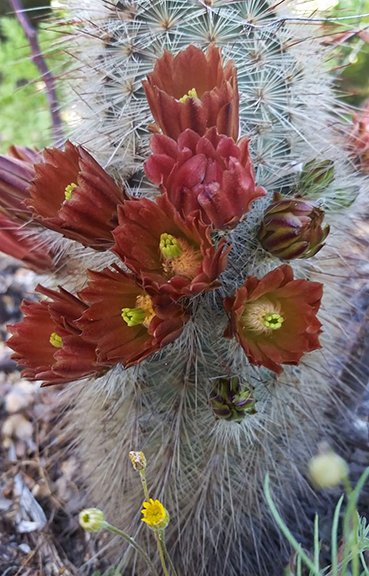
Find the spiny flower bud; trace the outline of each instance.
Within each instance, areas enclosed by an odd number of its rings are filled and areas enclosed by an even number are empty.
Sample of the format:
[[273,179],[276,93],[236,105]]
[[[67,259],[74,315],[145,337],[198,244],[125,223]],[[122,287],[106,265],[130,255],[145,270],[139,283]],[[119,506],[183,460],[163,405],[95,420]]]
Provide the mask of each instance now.
[[335,176],[334,163],[332,160],[320,160],[322,161],[313,160],[306,163],[303,166],[298,185],[298,193],[304,196],[315,197],[323,193],[326,189],[333,181]]
[[332,488],[338,485],[349,476],[348,463],[341,457],[333,451],[328,451],[317,455],[310,460],[308,468],[310,477],[315,486],[319,488]]
[[143,452],[141,451],[130,451],[129,453],[129,457],[132,465],[135,471],[138,471],[145,470],[147,464],[145,456]]
[[288,260],[296,258],[309,258],[315,255],[323,246],[329,231],[329,226],[322,227],[324,212],[315,206],[313,202],[300,198],[289,198],[281,199],[277,194],[274,201],[266,210],[258,235],[259,240],[264,249],[282,260]]
[[85,531],[92,532],[97,532],[104,528],[107,525],[103,511],[97,508],[89,508],[81,511],[79,515],[79,522],[81,526]]
[[239,422],[248,414],[252,414],[256,412],[255,407],[255,403],[250,389],[242,389],[238,377],[224,378],[217,380],[211,393],[209,400],[212,410],[217,418],[226,420]]

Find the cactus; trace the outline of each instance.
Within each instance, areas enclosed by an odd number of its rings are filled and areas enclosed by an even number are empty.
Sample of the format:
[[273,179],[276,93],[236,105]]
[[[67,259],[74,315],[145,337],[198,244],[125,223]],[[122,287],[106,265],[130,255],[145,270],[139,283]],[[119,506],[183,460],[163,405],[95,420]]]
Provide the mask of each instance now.
[[[194,281],[184,294],[187,299],[186,312],[170,309],[175,328],[166,328],[169,341],[148,342],[155,354],[123,350],[124,363],[102,349],[98,361],[91,360],[91,341],[80,353],[82,368],[71,367],[81,379],[65,386],[66,424],[81,461],[90,496],[111,521],[151,542],[137,520],[142,498],[127,454],[131,450],[143,450],[147,459],[151,494],[164,502],[171,518],[166,531],[167,544],[180,574],[246,576],[281,573],[289,555],[266,510],[262,493],[263,478],[268,472],[281,510],[294,519],[297,534],[304,534],[309,523],[306,501],[317,501],[306,479],[306,462],[323,436],[333,438],[335,422],[326,412],[340,412],[341,373],[347,360],[346,327],[354,306],[346,291],[352,274],[350,259],[355,247],[356,224],[367,203],[367,183],[350,162],[340,104],[336,102],[317,25],[295,13],[299,2],[260,0],[130,0],[110,3],[99,0],[67,0],[68,18],[72,17],[74,35],[68,37],[68,52],[75,55],[65,105],[77,118],[69,138],[85,147],[130,197],[145,199],[148,214],[156,205],[152,225],[170,211],[163,196],[154,203],[165,174],[156,182],[153,173],[154,154],[150,152],[150,126],[155,122],[148,101],[154,97],[144,82],[166,50],[176,56],[192,45],[208,53],[209,45],[219,47],[225,68],[232,61],[238,77],[240,135],[250,140],[250,155],[255,174],[252,184],[252,208],[244,207],[234,220],[224,217],[216,233],[219,285],[205,290]],[[68,223],[61,211],[55,232],[44,232],[36,222],[31,230],[52,237],[59,264],[47,285],[52,288],[59,284],[80,297],[83,303],[72,301],[70,296],[40,289],[53,300],[42,308],[50,314],[51,345],[58,349],[78,334],[86,335],[97,293],[87,283],[87,269],[95,282],[103,282],[102,270],[123,260],[131,272],[139,266],[132,256],[138,222],[135,200],[127,200],[118,211],[121,224],[114,232],[116,246],[92,244],[87,235],[76,236],[76,220]],[[285,264],[261,246],[256,235],[275,194],[304,198],[329,225],[319,239],[319,250]],[[270,359],[269,338],[287,323],[277,299],[288,290],[301,291],[291,311],[302,324],[283,345],[275,348]],[[124,331],[150,323],[160,304],[156,303],[150,313],[143,305],[123,309]],[[124,573],[146,575],[145,568],[129,549],[114,557]],[[172,263],[184,249],[172,232],[159,240],[162,254]],[[60,307],[74,306],[73,329],[66,325],[62,334],[54,331]],[[22,327],[14,326],[12,343],[18,358],[25,358],[16,341],[23,337]],[[77,184],[71,181],[65,188],[67,202],[72,202]],[[130,294],[144,302],[142,287],[130,286]],[[125,270],[116,285],[116,290],[128,290]],[[92,163],[82,148],[80,162]],[[191,88],[183,100],[197,98]],[[30,366],[26,374],[41,377]],[[52,382],[53,375],[46,371],[46,383]],[[227,265],[221,260],[230,247]],[[252,181],[251,168],[243,167]],[[108,273],[117,280],[117,269]],[[223,138],[235,137],[231,130]],[[81,321],[75,319],[85,309]]]

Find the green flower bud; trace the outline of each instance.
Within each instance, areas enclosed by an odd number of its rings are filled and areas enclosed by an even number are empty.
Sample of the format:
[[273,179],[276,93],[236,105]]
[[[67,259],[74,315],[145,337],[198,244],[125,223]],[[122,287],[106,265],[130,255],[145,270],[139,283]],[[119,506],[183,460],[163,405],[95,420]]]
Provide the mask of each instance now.
[[250,390],[242,388],[237,377],[218,379],[210,395],[209,402],[214,413],[217,418],[232,421],[240,422],[246,415],[255,413],[255,403]]
[[92,532],[97,532],[106,527],[106,523],[105,516],[102,510],[95,508],[89,508],[81,511],[79,515],[79,522],[81,526],[85,531]]
[[334,179],[334,162],[330,160],[326,160],[318,161],[314,160],[304,164],[298,184],[298,191],[300,195],[312,197],[320,196],[333,181]]
[[321,489],[335,487],[348,477],[349,471],[347,462],[341,457],[333,451],[329,451],[324,453],[319,454],[311,459],[309,463],[309,475],[314,485]]
[[329,226],[322,227],[325,212],[315,206],[313,202],[300,198],[287,198],[281,199],[276,195],[273,203],[267,209],[257,236],[264,249],[282,260],[288,260],[298,258],[309,258],[315,255],[323,246],[329,231]]

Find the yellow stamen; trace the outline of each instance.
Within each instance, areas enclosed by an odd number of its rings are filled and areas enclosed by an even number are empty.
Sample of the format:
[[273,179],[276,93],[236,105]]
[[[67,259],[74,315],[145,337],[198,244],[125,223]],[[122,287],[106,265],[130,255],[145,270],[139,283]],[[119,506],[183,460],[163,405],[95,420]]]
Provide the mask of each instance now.
[[136,298],[136,303],[138,305],[134,308],[122,308],[121,312],[121,316],[128,326],[131,327],[139,325],[144,325],[147,329],[149,326],[151,321],[155,315],[155,313],[152,302],[150,296],[146,295],[141,295]]
[[61,348],[63,345],[63,341],[61,336],[55,332],[52,332],[50,336],[49,341],[52,346],[56,348]]
[[73,193],[76,187],[77,189],[77,185],[76,183],[72,183],[66,186],[64,194],[65,194],[65,200],[67,201],[71,200]]
[[195,88],[191,88],[193,89],[188,90],[187,94],[186,94],[179,99],[179,102],[184,103],[191,98],[196,98],[198,97],[197,92]]
[[143,326],[148,327],[150,324],[155,315],[155,312],[153,306],[152,300],[150,296],[146,294],[147,295],[141,295],[137,296],[136,301],[136,306],[145,311],[145,318],[143,322]]
[[261,298],[258,300],[246,304],[242,317],[242,325],[245,330],[252,331],[259,333],[267,333],[271,334],[272,332],[281,328],[285,319],[281,312],[280,305],[272,302],[266,298]]
[[163,258],[162,266],[164,270],[169,276],[180,275],[192,279],[199,273],[201,266],[202,256],[200,251],[192,246],[184,240],[176,238],[170,234],[164,233],[161,236],[159,245],[161,254]]

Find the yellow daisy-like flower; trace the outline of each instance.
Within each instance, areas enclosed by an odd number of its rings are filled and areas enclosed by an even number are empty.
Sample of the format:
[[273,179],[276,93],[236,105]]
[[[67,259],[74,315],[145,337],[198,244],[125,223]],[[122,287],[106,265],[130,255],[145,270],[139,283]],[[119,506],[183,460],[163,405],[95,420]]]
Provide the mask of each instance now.
[[151,498],[143,503],[143,509],[140,511],[143,515],[142,521],[146,523],[150,528],[157,529],[165,529],[169,522],[169,515],[167,511],[159,500],[154,500]]

